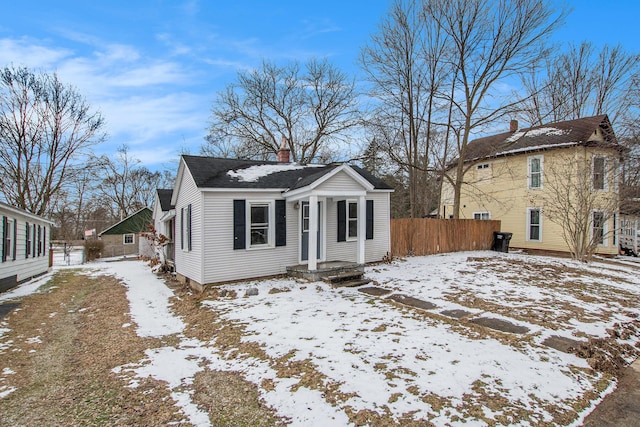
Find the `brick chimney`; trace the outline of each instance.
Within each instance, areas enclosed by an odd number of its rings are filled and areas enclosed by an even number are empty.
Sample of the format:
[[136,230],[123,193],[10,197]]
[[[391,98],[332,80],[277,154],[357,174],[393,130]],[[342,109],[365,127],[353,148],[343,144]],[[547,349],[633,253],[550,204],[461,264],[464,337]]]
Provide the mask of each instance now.
[[517,131],[518,129],[518,120],[512,119],[510,122],[510,132],[513,133]]
[[283,136],[281,145],[277,153],[277,161],[281,163],[289,163],[290,161],[290,150],[288,147],[287,141],[286,137]]

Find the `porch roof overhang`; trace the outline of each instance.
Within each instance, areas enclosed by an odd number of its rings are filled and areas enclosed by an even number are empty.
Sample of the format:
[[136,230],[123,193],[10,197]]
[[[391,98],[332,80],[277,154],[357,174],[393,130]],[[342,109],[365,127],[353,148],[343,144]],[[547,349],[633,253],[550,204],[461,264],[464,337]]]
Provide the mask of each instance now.
[[[345,163],[331,171],[307,186],[283,192],[283,197],[289,201],[296,201],[306,199],[312,195],[322,197],[343,198],[365,196],[368,191],[373,191],[375,187],[367,180]],[[352,190],[338,189],[334,190],[318,189],[318,187],[340,172],[344,172],[363,188],[359,190],[350,189]]]
[[173,219],[176,215],[175,209],[171,209],[171,210],[165,212],[159,219],[161,222],[165,222],[170,220]]

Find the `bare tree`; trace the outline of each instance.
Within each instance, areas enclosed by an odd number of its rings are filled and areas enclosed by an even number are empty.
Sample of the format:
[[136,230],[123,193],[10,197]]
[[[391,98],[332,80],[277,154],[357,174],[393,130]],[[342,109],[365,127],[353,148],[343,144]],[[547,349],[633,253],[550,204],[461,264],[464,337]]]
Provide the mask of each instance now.
[[[553,161],[545,164],[544,182],[545,190],[539,198],[530,202],[535,206],[542,205],[545,218],[561,227],[564,240],[573,258],[584,261],[590,260],[599,245],[614,235],[615,229],[610,225],[618,211],[618,200],[617,188],[619,177],[619,154],[600,157],[602,166],[593,167],[591,152],[582,147],[569,151],[565,154],[555,156]],[[593,173],[597,169],[599,173]]]
[[446,68],[443,58],[446,52],[446,40],[440,28],[424,16],[421,0],[396,0],[391,6],[388,14],[381,24],[377,33],[373,35],[369,44],[362,49],[360,63],[372,85],[370,96],[375,99],[376,104],[366,123],[368,130],[378,142],[378,147],[403,171],[407,174],[410,204],[409,216],[422,217],[429,204],[424,190],[432,169],[431,154],[431,137],[433,130],[434,103],[438,92],[445,79]]
[[152,172],[145,167],[139,165],[140,161],[130,155],[128,146],[124,145],[118,149],[115,159],[103,156],[95,160],[100,173],[100,182],[97,189],[102,199],[108,201],[114,217],[123,219],[141,208],[151,206],[155,196],[156,189],[169,186],[169,175],[158,171]]
[[35,73],[27,68],[4,67],[0,73],[0,189],[9,203],[38,215],[48,214],[58,194],[69,179],[69,168],[82,150],[103,140],[106,136],[101,132],[105,122],[100,114],[91,110],[90,106],[75,89],[60,82],[56,74]]
[[467,145],[473,133],[510,113],[521,100],[513,98],[512,93],[501,96],[497,88],[498,84],[537,63],[545,55],[544,44],[546,39],[563,20],[565,12],[553,9],[546,0],[434,0],[425,2],[426,18],[434,20],[450,40],[455,91],[451,92],[452,96],[443,93],[443,98],[453,106],[451,122],[447,124],[455,129],[457,161],[445,176],[454,189],[454,218],[459,216],[461,191],[465,176],[471,165],[466,158]]
[[594,115],[607,114],[613,124],[620,120],[618,127],[620,136],[629,136],[628,126],[624,126],[625,122],[631,120],[636,121],[638,116],[636,94],[640,60],[640,55],[626,53],[621,46],[611,47],[606,45],[598,52],[591,43],[583,42],[578,46],[570,45],[568,50],[548,58],[542,74],[533,69],[524,79],[524,87],[528,97],[525,102],[522,114],[525,120],[535,126],[547,123],[574,119]]
[[265,61],[260,69],[238,73],[238,81],[219,94],[212,109],[212,119],[206,144],[201,147],[204,154],[224,157],[257,158],[267,159],[273,157],[280,147],[282,137],[286,137],[293,160],[306,163],[316,160],[328,160],[333,157],[331,143],[339,141],[346,131],[358,123],[358,117],[355,105],[356,96],[354,82],[326,60],[309,60],[303,72],[297,62],[281,66]]

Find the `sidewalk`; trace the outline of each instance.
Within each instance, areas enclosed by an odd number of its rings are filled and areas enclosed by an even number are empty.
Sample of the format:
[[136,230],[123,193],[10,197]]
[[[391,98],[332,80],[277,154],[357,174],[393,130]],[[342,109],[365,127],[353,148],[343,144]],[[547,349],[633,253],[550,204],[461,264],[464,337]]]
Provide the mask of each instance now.
[[585,420],[584,427],[598,427],[605,426],[628,427],[635,427],[639,425],[640,421],[640,359],[638,359],[624,370],[619,382],[616,390],[605,398]]

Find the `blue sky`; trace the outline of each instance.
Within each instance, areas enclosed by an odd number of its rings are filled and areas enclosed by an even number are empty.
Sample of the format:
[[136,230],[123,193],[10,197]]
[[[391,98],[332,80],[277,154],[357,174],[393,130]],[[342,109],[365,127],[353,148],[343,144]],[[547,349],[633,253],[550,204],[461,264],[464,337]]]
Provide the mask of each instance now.
[[[211,106],[217,92],[235,80],[237,72],[258,66],[263,58],[280,62],[296,59],[303,61],[312,57],[327,57],[336,65],[357,77],[356,60],[363,45],[368,41],[389,6],[387,0],[340,0],[306,1],[302,0],[170,1],[74,1],[4,0],[0,17],[0,65],[24,65],[49,72],[56,71],[63,82],[74,85],[107,120],[108,141],[95,149],[100,153],[109,153],[122,144],[128,144],[132,154],[153,170],[175,161],[180,151],[185,149],[197,155],[206,132]],[[588,40],[598,44],[621,44],[630,52],[640,52],[640,35],[637,19],[640,14],[640,2],[633,0],[612,0],[607,2],[588,0],[575,0],[569,4],[574,10],[554,39],[559,42]]]

